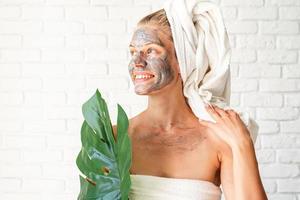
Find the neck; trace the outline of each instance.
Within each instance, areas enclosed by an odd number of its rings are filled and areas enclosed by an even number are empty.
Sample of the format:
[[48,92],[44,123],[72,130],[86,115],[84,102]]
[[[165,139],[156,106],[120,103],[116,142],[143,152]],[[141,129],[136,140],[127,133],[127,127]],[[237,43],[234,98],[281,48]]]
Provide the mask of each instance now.
[[154,94],[148,96],[148,106],[146,112],[149,118],[150,118],[154,125],[164,130],[170,130],[173,128],[180,127],[180,125],[185,125],[193,122],[197,117],[195,116],[185,100],[183,93],[181,82],[179,85],[175,86],[170,85],[167,92],[162,92]]

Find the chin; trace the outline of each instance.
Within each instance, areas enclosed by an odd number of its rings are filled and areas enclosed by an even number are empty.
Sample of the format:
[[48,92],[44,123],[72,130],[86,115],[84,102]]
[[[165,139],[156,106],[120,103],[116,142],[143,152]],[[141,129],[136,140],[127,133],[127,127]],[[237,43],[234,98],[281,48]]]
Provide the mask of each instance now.
[[135,90],[135,93],[138,95],[148,95],[150,94],[146,91],[143,91]]

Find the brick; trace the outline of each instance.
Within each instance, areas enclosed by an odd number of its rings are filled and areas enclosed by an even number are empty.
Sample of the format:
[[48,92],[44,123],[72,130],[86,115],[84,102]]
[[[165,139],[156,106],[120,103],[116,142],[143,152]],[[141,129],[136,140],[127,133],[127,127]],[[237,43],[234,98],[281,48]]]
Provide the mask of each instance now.
[[26,150],[30,149],[41,150],[46,148],[46,141],[44,136],[6,136],[4,143],[5,147],[9,148],[10,149],[26,149]]
[[0,51],[1,56],[0,58],[0,62],[23,62],[40,61],[41,57],[40,52],[40,50],[24,49],[8,50],[10,49],[4,49]]
[[[75,120],[66,120],[67,122],[67,128],[68,132],[75,133],[79,133],[81,129],[81,124],[82,126],[83,119],[81,120],[82,119],[77,119]],[[82,106],[82,103],[81,104]]]
[[262,35],[238,35],[236,39],[236,47],[240,49],[242,48],[265,49],[275,49],[276,47],[276,41],[275,36],[269,35],[266,36]]
[[109,74],[112,75],[128,75],[129,78],[129,73],[128,69],[129,61],[127,60],[125,61],[121,60],[119,61],[110,61],[109,64]]
[[40,165],[27,165],[21,164],[23,165],[17,165],[5,164],[1,166],[1,171],[0,173],[2,177],[21,177],[19,178],[28,177],[41,177],[42,173],[42,169]]
[[112,19],[139,19],[151,13],[151,10],[149,6],[113,6],[109,7],[109,18]]
[[284,121],[280,122],[280,124],[281,132],[288,133],[295,133],[299,132],[300,128],[300,120],[295,120],[291,121]]
[[264,189],[267,193],[274,193],[276,190],[276,181],[271,179],[262,178],[262,182]]
[[101,61],[101,62],[105,61],[109,61],[113,59],[116,61],[121,60],[125,60],[126,58],[126,51],[124,50],[114,50],[108,49],[102,50],[104,49],[100,49],[96,48],[98,49],[88,49],[86,53],[86,60],[90,62],[97,62]]
[[288,79],[261,79],[259,85],[260,87],[260,91],[275,92],[289,92],[298,91],[300,87],[300,81],[296,80]]
[[61,135],[57,136],[49,136],[47,139],[47,146],[51,148],[62,148],[64,149],[73,148],[77,147],[76,148],[80,149],[81,144],[80,140],[79,135],[74,136],[72,135]]
[[9,34],[24,34],[41,33],[42,31],[42,22],[38,21],[26,21],[22,22],[16,21],[0,21],[0,33]]
[[282,21],[263,21],[259,22],[259,29],[261,34],[276,34],[274,35],[283,34],[297,34],[299,31],[299,26],[297,22],[289,21],[284,21],[280,20]]
[[67,78],[69,79],[63,78],[45,78],[43,81],[43,88],[50,91],[57,91],[61,92],[66,90],[70,90],[71,91],[83,89],[85,86],[85,80],[82,78],[77,78],[73,77],[75,78]]
[[239,70],[239,65],[241,64],[235,63],[230,63],[230,73],[232,77],[237,78],[238,78]]
[[0,19],[15,19],[20,17],[21,13],[20,8],[15,6],[1,6],[0,9]]
[[48,107],[46,114],[47,118],[50,119],[78,119],[79,116],[81,116],[81,109],[77,107],[73,107],[69,106],[68,107],[64,106],[65,107],[61,107],[55,106],[57,107]]
[[43,176],[44,176],[48,178],[59,178],[63,177],[68,178],[73,178],[77,176],[78,176],[77,166],[72,164],[58,164],[54,163],[56,164],[45,164],[42,166]]
[[1,63],[0,66],[0,76],[3,77],[20,77],[21,73],[21,65],[19,64],[11,64]]
[[40,79],[36,78],[24,78],[20,79],[14,78],[9,78],[3,79],[5,78],[1,79],[0,80],[0,91],[4,91],[19,90],[38,90],[42,88],[42,82]]
[[106,5],[110,6],[114,5],[118,6],[123,5],[127,5],[127,6],[132,4],[132,0],[109,0],[111,1],[103,0],[91,0],[91,5],[103,5],[108,6]]
[[70,6],[72,5],[76,6],[83,5],[87,5],[89,4],[89,0],[63,0],[65,1],[57,0],[46,0],[46,4],[49,5],[63,5]]
[[36,35],[30,34],[32,35],[25,35],[23,38],[23,46],[29,48],[38,48],[59,47],[63,47],[64,45],[64,37],[62,36],[56,36],[40,35]]
[[279,131],[279,127],[280,127],[278,122],[276,121],[269,121],[257,120],[257,122],[259,126],[259,134],[271,134],[278,133]]
[[46,21],[44,24],[44,32],[47,34],[57,34],[66,35],[79,34],[83,33],[83,24],[78,22],[73,22],[55,21]]
[[86,76],[91,77],[95,76],[99,76],[108,74],[108,68],[106,63],[98,62],[94,62],[96,63],[77,64],[66,64],[66,72],[69,77],[73,77]]
[[80,148],[67,148],[69,149],[64,148],[63,151],[63,158],[64,162],[69,163],[75,163],[76,161],[77,155],[79,154],[80,150]]
[[35,151],[31,151],[27,150],[22,152],[22,159],[27,163],[35,163],[39,164],[44,163],[50,163],[61,162],[63,158],[62,157],[62,152],[58,150],[49,150]]
[[285,6],[296,6],[298,5],[299,7],[300,3],[298,0],[267,0],[266,3],[266,5],[270,5]]
[[254,19],[265,20],[276,19],[278,15],[277,8],[275,7],[240,7],[242,8],[238,8],[238,18],[243,20]]
[[270,194],[268,195],[268,199],[273,200],[297,200],[295,195],[291,194],[283,194],[277,193],[275,194]]
[[0,93],[0,104],[3,105],[19,105],[23,103],[23,96],[21,92],[4,92],[6,93],[2,92],[4,93]]
[[51,106],[65,105],[66,103],[66,93],[65,95],[64,91],[58,92],[52,91],[47,92],[43,93],[43,101],[46,105]]
[[34,20],[36,19],[41,20],[39,19],[48,20],[60,20],[64,18],[64,9],[61,7],[42,6],[30,5],[24,5],[26,6],[22,6],[22,19],[24,19],[29,20],[27,19]]
[[298,19],[299,21],[300,17],[300,7],[280,7],[279,10],[279,18],[282,19],[293,20]]
[[233,106],[239,106],[240,104],[240,94],[238,93],[231,93],[230,98],[230,105]]
[[290,63],[296,63],[298,59],[298,56],[297,51],[277,50],[258,50],[257,55],[258,53],[258,61],[261,62],[266,62],[271,64]]
[[18,120],[14,119],[10,120],[1,119],[0,127],[0,131],[2,131],[6,133],[7,135],[10,132],[14,133],[16,132],[20,132],[23,128],[23,123],[22,119]]
[[[59,200],[73,200],[74,198],[74,196],[76,196],[79,190],[78,191],[78,187],[77,190],[73,191],[72,193],[60,194],[55,194],[47,195],[43,196],[43,200],[54,200],[52,199]],[[80,183],[78,183],[77,186],[77,188],[79,184],[80,186]]]
[[283,73],[283,77],[286,78],[300,78],[300,68],[299,64],[294,64],[296,65],[287,65],[282,67]]
[[[96,92],[94,91],[90,92],[86,92],[68,91],[67,94],[67,105],[72,106],[77,106],[81,107],[83,103],[84,103]],[[101,96],[104,98],[106,98],[106,94],[104,94],[101,90]],[[81,123],[82,122],[78,123],[81,124]]]
[[46,133],[50,133],[64,131],[66,130],[65,120],[35,120],[37,121],[31,120],[25,120],[24,123],[24,131],[30,132],[33,133],[39,133],[41,132]]
[[6,106],[4,107],[0,107],[1,108],[0,117],[1,120],[5,119],[6,120],[19,120],[23,118],[32,119],[38,119],[43,117],[43,111],[42,107],[24,106]]
[[232,63],[246,63],[255,62],[256,60],[256,56],[257,58],[255,50],[247,49],[232,49],[232,53],[231,60]]
[[221,10],[222,16],[224,20],[236,19],[237,17],[237,9],[234,7],[222,7]]
[[297,50],[300,49],[300,36],[278,36],[277,39],[277,44],[278,48],[283,49],[293,49]]
[[261,173],[262,177],[271,178],[288,178],[295,177],[299,175],[299,169],[297,165],[287,164],[276,164],[272,163],[274,164],[269,164],[261,165],[259,166],[259,170]]
[[21,36],[17,35],[0,35],[0,48],[20,48],[21,46],[21,41],[22,43],[21,38],[22,40]]
[[284,163],[300,163],[300,150],[278,150],[277,153],[278,161]]
[[39,4],[44,3],[44,0],[1,0],[1,4],[5,4],[4,5],[8,4],[13,5],[28,4]]
[[41,63],[24,63],[22,66],[22,74],[23,76],[32,77],[65,77],[65,68],[63,64],[57,63],[53,64]]
[[114,48],[119,49],[119,48],[128,50],[129,52],[129,46],[131,39],[132,35],[128,34],[125,35],[121,34],[123,35],[119,35],[113,34],[115,35],[110,34],[109,36],[108,34],[108,48]]
[[299,188],[300,183],[300,179],[299,178],[297,179],[292,179],[282,180],[278,180],[278,192],[300,192],[300,186]]
[[257,33],[258,29],[258,26],[256,22],[248,21],[241,21],[235,20],[233,21],[225,21],[225,27],[227,28],[227,32],[230,34],[251,34]]
[[[147,0],[141,1],[137,0],[133,0],[133,4],[136,5],[152,5],[154,7],[156,7],[156,4],[158,6],[162,6],[161,5],[163,2],[159,0],[153,1],[153,0]],[[153,2],[154,2],[156,3],[154,3],[155,5],[153,5]]]
[[[80,186],[79,179],[68,179],[66,182],[66,190],[69,194],[69,192],[73,193],[77,193],[78,189],[79,184]],[[70,200],[72,200],[71,198]]]
[[234,78],[236,79],[232,79],[232,92],[246,92],[257,91],[258,87],[258,81],[254,79],[240,79]]
[[99,88],[100,91],[105,91],[112,90],[116,91],[117,90],[127,90],[129,87],[128,79],[123,77],[104,77],[100,79],[100,78],[95,79],[95,78],[87,80],[87,87],[90,88]]
[[239,77],[244,78],[265,78],[263,77],[270,78],[280,78],[281,74],[281,66],[276,65],[264,64],[240,64],[239,67]]
[[45,192],[50,193],[62,193],[65,189],[65,183],[63,180],[45,179],[25,179],[23,180],[23,184],[22,191],[25,192],[32,193],[37,191],[45,193]]
[[107,45],[107,40],[105,36],[99,35],[82,35],[80,36],[67,36],[66,39],[66,47],[77,47],[81,48],[90,47],[96,47],[101,48],[101,47],[105,48]]
[[264,5],[264,1],[262,0],[221,0],[221,5],[224,6],[246,6],[244,5],[249,6],[262,6]]
[[[13,162],[20,161],[21,155],[20,151],[16,150],[8,150],[2,149],[4,150],[0,150],[0,161],[3,162]],[[1,186],[3,185],[1,184],[0,184]],[[0,181],[1,183],[1,178]],[[0,190],[1,192],[1,188]]]
[[43,101],[42,94],[38,92],[26,92],[26,94],[22,96],[24,96],[24,105],[29,106],[41,106],[43,105]]
[[256,156],[259,163],[271,163],[275,162],[276,157],[275,152],[276,151],[270,150],[257,150],[256,152]]
[[1,184],[0,191],[1,193],[12,192],[18,192],[21,188],[21,180],[16,178],[0,178],[0,186]]
[[46,49],[48,50],[42,50],[42,61],[45,62],[76,62],[83,61],[84,59],[84,55],[83,50],[76,50],[66,49],[52,50]]
[[283,98],[281,94],[269,94],[251,93],[245,93],[241,95],[243,105],[249,107],[247,106],[260,107],[281,107],[283,104]]
[[107,19],[108,14],[107,12],[107,8],[105,7],[68,7],[65,9],[66,15],[66,19],[69,20],[92,20]]
[[300,106],[300,100],[299,102],[300,96],[300,94],[287,94],[286,93],[285,98],[284,102],[285,100],[285,105],[290,106]]
[[132,104],[130,105],[137,104],[141,104],[141,102],[148,100],[146,99],[148,98],[142,95],[138,95],[134,93],[122,92],[117,92],[119,93],[112,94],[111,103],[118,103],[122,105],[123,104]]
[[84,23],[85,27],[85,32],[89,34],[97,34],[99,33],[110,34],[114,33],[121,34],[126,32],[126,25],[125,20],[114,20],[102,21],[98,20],[97,22],[89,21],[88,21]]
[[296,119],[299,113],[298,109],[291,107],[286,107],[282,108],[257,108],[257,115],[258,119],[271,120],[289,120]]
[[[42,196],[41,194],[35,194],[21,193],[17,194],[11,193],[5,193],[1,195],[1,199],[10,200],[21,200],[26,199],[35,200],[39,200],[43,197]],[[17,0],[13,0],[15,1]]]
[[262,138],[262,147],[265,149],[269,148],[274,149],[278,149],[278,148],[282,149],[299,148],[300,146],[300,138],[299,136],[289,135],[263,135]]

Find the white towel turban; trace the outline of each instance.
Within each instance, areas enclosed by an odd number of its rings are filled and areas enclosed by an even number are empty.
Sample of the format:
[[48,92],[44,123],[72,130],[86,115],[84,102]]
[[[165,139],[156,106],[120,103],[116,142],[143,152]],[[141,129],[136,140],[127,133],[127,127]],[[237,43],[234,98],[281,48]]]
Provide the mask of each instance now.
[[[220,9],[217,4],[207,0],[167,0],[163,7],[167,15],[167,18],[170,24],[176,53],[180,69],[181,77],[183,81],[183,92],[188,101],[188,103],[195,115],[200,119],[215,122],[206,109],[204,103],[209,103],[214,104],[224,109],[228,109],[230,102],[230,89],[231,85],[230,78],[230,68],[231,50],[229,40]],[[258,130],[258,126],[254,120],[250,118],[248,113],[244,112],[238,112],[241,118],[249,130],[251,138],[255,142]]]

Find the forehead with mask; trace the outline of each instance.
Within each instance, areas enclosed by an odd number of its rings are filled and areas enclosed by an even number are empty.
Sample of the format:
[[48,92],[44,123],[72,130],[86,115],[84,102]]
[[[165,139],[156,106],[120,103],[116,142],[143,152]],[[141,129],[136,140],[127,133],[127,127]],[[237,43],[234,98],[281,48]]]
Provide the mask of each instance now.
[[172,83],[178,77],[179,70],[174,48],[170,26],[163,9],[162,9],[143,18],[138,24],[133,34],[131,42],[129,46],[131,55],[131,60],[128,67],[130,76],[133,82],[136,93],[142,95],[149,94],[159,90]]

